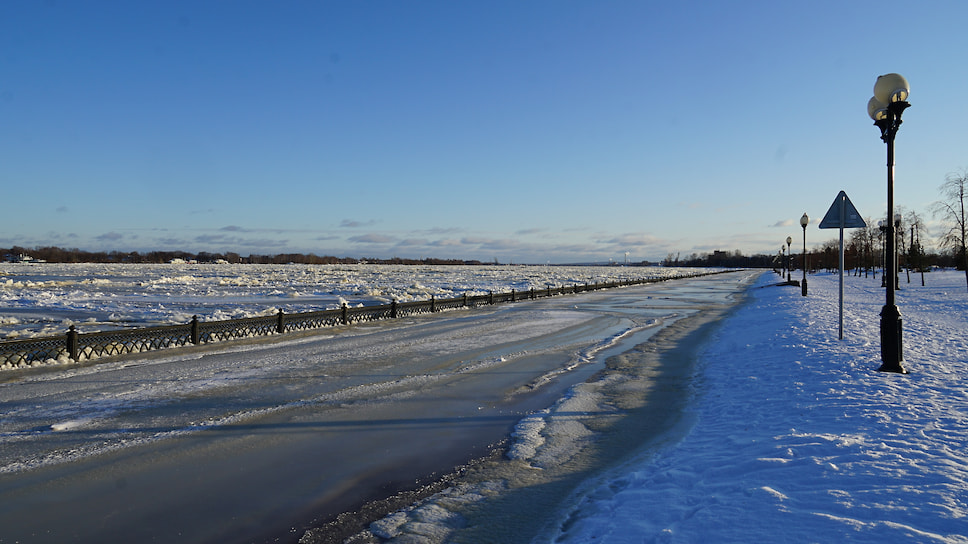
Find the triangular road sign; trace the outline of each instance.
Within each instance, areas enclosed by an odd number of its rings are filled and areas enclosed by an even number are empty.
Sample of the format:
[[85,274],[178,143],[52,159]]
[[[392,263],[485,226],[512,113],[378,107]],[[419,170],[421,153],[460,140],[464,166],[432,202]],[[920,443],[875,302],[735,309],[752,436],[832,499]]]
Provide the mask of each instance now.
[[822,229],[835,228],[858,228],[867,227],[866,223],[849,199],[844,191],[840,191],[833,203],[820,223],[818,227]]

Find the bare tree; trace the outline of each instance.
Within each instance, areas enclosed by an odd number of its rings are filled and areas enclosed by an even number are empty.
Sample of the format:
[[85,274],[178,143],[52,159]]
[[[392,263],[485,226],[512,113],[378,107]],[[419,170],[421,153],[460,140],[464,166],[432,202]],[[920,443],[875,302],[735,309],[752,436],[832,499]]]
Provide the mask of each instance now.
[[910,265],[908,269],[910,273],[911,266],[917,267],[915,269],[921,273],[921,285],[925,286],[924,273],[924,249],[921,241],[922,233],[924,230],[924,225],[922,219],[916,212],[911,211],[908,218],[911,228],[909,251],[908,257]]
[[895,234],[895,253],[897,257],[896,262],[897,268],[895,276],[899,286],[900,281],[901,270],[907,268],[907,283],[910,283],[910,256],[906,247],[905,242],[907,232],[907,218],[908,212],[904,206],[895,206],[895,216],[894,220],[896,229]]
[[968,239],[968,224],[966,224],[966,193],[968,193],[968,170],[947,174],[945,182],[938,188],[943,198],[932,205],[933,217],[941,219],[944,230],[938,238],[939,245],[956,253],[965,267],[966,279],[966,284],[968,284]]
[[877,225],[870,217],[866,217],[865,222],[867,226],[860,231],[865,242],[865,278],[872,272],[875,280],[877,276],[877,266],[881,258],[880,244],[876,243],[880,238],[881,234]]
[[851,229],[847,243],[847,250],[853,257],[853,267],[849,267],[853,271],[853,275],[858,276],[867,271],[868,260],[867,249],[866,229]]

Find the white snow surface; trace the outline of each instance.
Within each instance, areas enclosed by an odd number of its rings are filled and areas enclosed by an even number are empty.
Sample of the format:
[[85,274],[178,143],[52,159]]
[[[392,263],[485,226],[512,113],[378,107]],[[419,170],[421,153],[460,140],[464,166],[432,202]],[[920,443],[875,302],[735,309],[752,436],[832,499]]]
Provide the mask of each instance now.
[[[660,451],[642,451],[635,460],[583,486],[563,510],[553,530],[538,539],[542,542],[568,543],[833,542],[968,542],[968,294],[964,272],[944,271],[926,274],[923,288],[920,275],[902,276],[896,300],[903,317],[904,366],[911,374],[880,373],[879,314],[885,298],[880,278],[845,277],[844,340],[838,339],[838,274],[809,275],[807,298],[796,287],[766,286],[779,280],[775,274],[764,274],[750,293],[750,300],[723,323],[702,355],[695,378],[694,427],[679,442]],[[520,427],[529,448],[540,448],[538,421]]]

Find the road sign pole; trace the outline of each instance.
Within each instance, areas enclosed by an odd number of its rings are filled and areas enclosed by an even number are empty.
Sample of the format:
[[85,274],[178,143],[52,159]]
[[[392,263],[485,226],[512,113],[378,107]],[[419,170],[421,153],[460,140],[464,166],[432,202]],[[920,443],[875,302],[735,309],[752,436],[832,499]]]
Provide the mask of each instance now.
[[[839,339],[843,340],[843,314],[844,284],[845,253],[844,244],[844,226],[846,218],[846,208],[841,201],[840,210],[839,246]],[[843,197],[846,198],[846,193]]]
[[840,191],[819,225],[820,229],[839,228],[839,338],[843,340],[843,310],[844,288],[844,273],[845,263],[844,228],[857,228],[866,227],[866,223],[851,202],[844,191]]

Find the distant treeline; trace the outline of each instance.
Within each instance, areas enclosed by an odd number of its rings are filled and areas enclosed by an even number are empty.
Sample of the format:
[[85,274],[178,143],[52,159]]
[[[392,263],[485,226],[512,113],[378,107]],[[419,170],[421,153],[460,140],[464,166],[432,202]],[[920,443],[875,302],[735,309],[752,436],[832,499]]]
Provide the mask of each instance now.
[[[161,263],[180,262],[250,264],[360,264],[433,265],[480,265],[497,263],[472,260],[428,258],[420,259],[411,259],[395,257],[390,259],[321,256],[313,254],[289,253],[270,255],[254,255],[243,256],[234,252],[219,253],[174,251],[126,252],[121,251],[93,252],[75,248],[67,249],[53,246],[29,248],[16,246],[7,249],[0,248],[0,261],[43,261],[51,263]],[[659,264],[646,261],[627,263],[631,266],[708,267],[745,268],[769,268],[775,266],[777,257],[759,254],[748,256],[738,251],[715,251],[710,254],[693,254],[688,257],[680,259],[678,254],[671,254]]]
[[[804,255],[795,247],[791,247],[791,253],[743,255],[740,251],[714,251],[713,253],[693,254],[682,259],[678,254],[669,254],[662,262],[662,266],[679,267],[769,268],[783,268],[802,269]],[[913,270],[928,270],[934,267],[964,270],[965,256],[957,250],[945,252],[926,251],[920,244],[911,244],[903,246],[899,243],[898,254],[899,268]],[[884,248],[872,240],[866,244],[857,243],[855,239],[845,245],[844,265],[847,270],[866,270],[871,271],[883,267],[884,259]],[[839,268],[839,241],[835,239],[824,242],[821,246],[808,249],[806,253],[808,270],[835,270]]]
[[[31,260],[55,263],[168,263],[178,261],[205,263],[280,264],[360,264],[433,265],[482,265],[496,263],[471,260],[430,258],[412,259],[396,257],[389,259],[341,257],[294,253],[243,256],[233,252],[221,253],[173,251],[127,252],[117,251],[99,252],[53,247],[26,248],[15,246],[8,249],[0,248],[0,261],[19,261],[25,255]],[[661,263],[639,262],[628,264],[632,266],[754,268],[784,267],[779,255],[745,255],[737,250],[698,254],[694,253],[686,257],[670,253]],[[901,252],[901,266],[917,265],[916,268],[934,266],[955,267],[964,261],[957,256],[917,251],[917,247]],[[807,251],[810,270],[838,268],[837,244],[835,240]],[[846,268],[877,268],[882,258],[876,245],[869,251],[851,245],[846,248]],[[794,251],[789,263],[792,268],[799,268],[801,261],[800,252]]]
[[[500,263],[472,260],[428,258],[420,259],[411,259],[395,257],[390,259],[321,256],[313,254],[287,253],[272,255],[253,255],[243,256],[234,252],[219,253],[174,251],[126,252],[121,251],[93,252],[75,248],[67,249],[53,246],[29,248],[15,246],[8,249],[0,248],[0,261],[43,261],[51,263],[140,263],[157,264],[179,262],[249,264],[361,264],[430,265],[479,265]],[[652,263],[647,261],[628,263],[629,266],[721,267],[734,268],[768,268],[774,266],[775,257],[764,255],[743,256],[739,251],[731,252],[716,251],[711,254],[693,254],[687,258],[679,259],[678,255],[670,255],[660,263]]]
[[739,251],[715,251],[711,254],[707,253],[700,254],[694,253],[688,257],[680,258],[679,254],[670,254],[662,261],[662,265],[668,267],[712,267],[735,268],[771,268],[775,266],[775,257],[761,254],[751,255],[744,255]]
[[76,249],[67,249],[56,247],[39,247],[30,249],[16,246],[8,249],[0,249],[0,256],[7,261],[19,261],[25,256],[34,261],[45,261],[51,263],[167,263],[175,261],[206,263],[217,263],[221,262],[253,264],[356,264],[361,263],[384,264],[423,265],[475,265],[486,264],[476,260],[442,259],[431,258],[417,259],[392,258],[388,259],[338,257],[293,253],[270,255],[250,255],[244,257],[235,252],[219,253],[174,251],[126,252],[117,251],[105,252],[93,252]]

